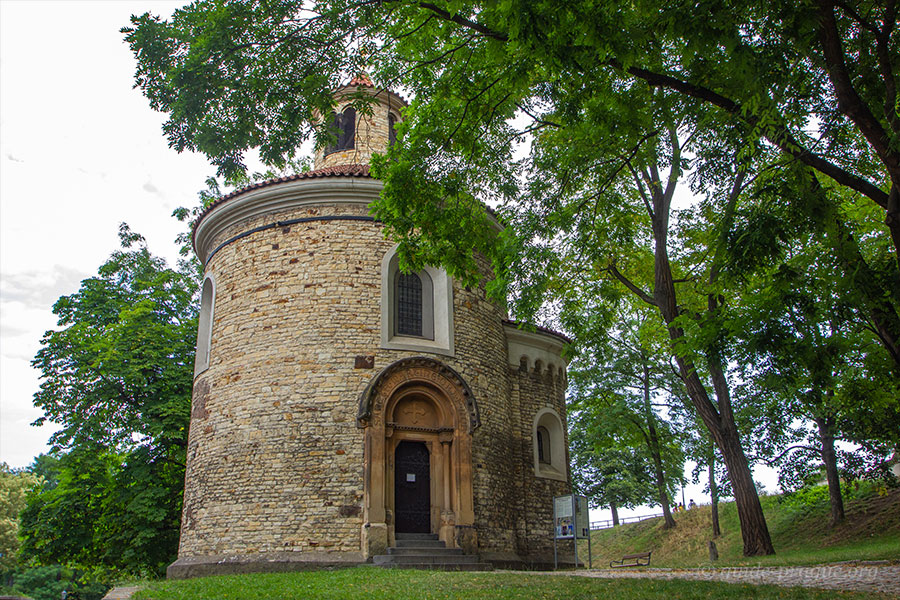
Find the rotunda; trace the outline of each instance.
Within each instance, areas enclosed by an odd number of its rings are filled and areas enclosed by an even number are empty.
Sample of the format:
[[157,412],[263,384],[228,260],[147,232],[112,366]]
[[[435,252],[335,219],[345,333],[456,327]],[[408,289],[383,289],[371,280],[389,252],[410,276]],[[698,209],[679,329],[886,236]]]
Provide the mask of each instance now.
[[[383,238],[382,225],[369,214],[369,204],[379,195],[381,183],[369,175],[368,160],[393,142],[393,125],[401,119],[404,99],[360,76],[336,92],[336,143],[317,152],[313,171],[255,184],[221,198],[204,211],[195,224],[193,245],[204,267],[179,557],[169,568],[169,577],[358,564],[386,554],[403,534],[431,534],[446,546],[493,564],[524,566],[552,562],[552,497],[570,491],[565,421],[565,362],[560,355],[566,338],[548,330],[523,331],[487,298],[483,287],[464,288],[438,266],[407,274],[399,271],[395,244]],[[371,111],[354,111],[349,95],[362,92],[374,98]]]

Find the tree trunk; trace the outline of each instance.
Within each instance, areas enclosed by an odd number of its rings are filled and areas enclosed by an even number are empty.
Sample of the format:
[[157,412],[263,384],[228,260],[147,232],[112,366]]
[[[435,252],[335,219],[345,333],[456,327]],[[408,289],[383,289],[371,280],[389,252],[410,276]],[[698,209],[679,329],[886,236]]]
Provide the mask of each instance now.
[[[677,301],[674,280],[668,255],[667,242],[671,203],[680,170],[680,148],[675,131],[669,131],[673,141],[673,154],[668,182],[664,188],[657,167],[653,165],[638,178],[638,185],[647,184],[652,207],[650,211],[654,242],[654,286],[652,298],[647,298],[658,310],[669,332],[674,356],[689,397],[720,451],[733,484],[735,502],[741,525],[744,556],[775,554],[749,466],[742,449],[726,386],[717,385],[718,410],[713,403],[690,358],[678,350],[678,345],[686,340],[684,329],[675,323],[682,313]],[[636,286],[626,284],[633,292],[642,293]],[[714,381],[724,382],[724,376],[714,377]]]
[[655,419],[652,409],[650,397],[650,372],[646,359],[643,365],[643,379],[642,377],[644,414],[647,423],[648,433],[647,441],[654,466],[654,472],[659,501],[663,511],[664,523],[663,529],[675,528],[677,524],[671,514],[666,488],[665,477],[661,457],[661,453],[657,431],[654,423]]
[[821,446],[821,456],[825,465],[831,511],[831,525],[835,526],[844,520],[844,508],[841,494],[840,483],[835,450],[833,433],[834,417],[815,417],[814,419],[818,427]]
[[[674,355],[691,401],[713,438],[722,456],[731,480],[742,533],[744,556],[756,556],[774,554],[774,549],[748,463],[741,446],[739,434],[731,411],[730,399],[726,393],[728,386],[723,386],[718,410],[711,400],[694,364],[686,357],[679,355],[676,351]],[[667,325],[673,344],[682,341],[685,336],[683,329],[674,324],[679,314],[675,300],[675,290],[666,250],[657,241],[656,260],[656,291],[657,305]],[[714,382],[724,383],[724,376],[719,369],[718,376],[714,375]]]
[[726,427],[717,437],[717,444],[721,452],[731,480],[743,538],[745,556],[757,556],[775,553],[749,465],[742,450],[736,429],[732,423],[730,427]]
[[617,506],[615,502],[610,502],[609,506],[610,506],[612,517],[612,522],[614,527],[620,524],[619,518],[617,510]]
[[715,476],[715,455],[712,451],[709,463],[709,482],[711,502],[711,513],[713,538],[718,538],[721,534],[718,510],[718,503],[719,499],[718,488]]
[[676,527],[677,523],[672,516],[669,503],[669,499],[667,495],[663,469],[658,449],[653,454],[656,484],[660,502],[662,507],[664,519],[664,524],[663,529],[670,529]]

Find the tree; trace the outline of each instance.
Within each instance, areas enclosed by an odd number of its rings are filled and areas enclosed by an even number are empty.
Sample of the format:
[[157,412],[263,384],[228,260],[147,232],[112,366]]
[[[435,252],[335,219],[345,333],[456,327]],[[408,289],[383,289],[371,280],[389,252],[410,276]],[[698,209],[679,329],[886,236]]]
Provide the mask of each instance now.
[[[896,279],[895,265],[871,261],[880,254],[869,248],[878,238],[869,234],[873,224],[864,211],[853,214],[853,198],[841,201],[839,190],[826,190],[802,171],[782,172],[777,181],[760,178],[753,202],[749,203],[733,236],[742,240],[740,248],[730,248],[741,268],[733,271],[746,282],[742,303],[731,308],[739,325],[738,345],[750,402],[758,404],[758,414],[770,416],[762,421],[765,431],[759,437],[769,456],[785,457],[790,451],[801,450],[804,457],[793,456],[793,464],[808,467],[820,459],[825,467],[832,509],[832,525],[844,519],[835,440],[849,436],[875,443],[891,442],[900,426],[897,398],[900,393],[900,380],[887,374],[892,369],[887,347],[876,342],[879,331],[865,302],[856,302],[852,299],[872,294],[867,282]],[[756,232],[761,220],[781,219],[781,226],[774,226],[783,242],[767,251],[753,247],[758,244],[769,245],[770,241]],[[824,209],[817,220],[807,220],[792,206],[798,197],[811,194],[817,196],[816,202]],[[846,232],[838,233],[834,214],[843,211],[850,214],[839,221],[847,222]],[[764,257],[764,264],[751,266],[742,260],[747,256]],[[794,199],[790,205],[780,204],[777,197],[789,195]],[[856,389],[870,389],[868,397],[862,403]],[[853,412],[853,419],[842,416],[845,411]],[[873,388],[865,382],[879,382]],[[814,235],[825,229],[826,236]]]
[[[638,312],[633,313],[626,309],[619,313],[613,331],[591,331],[597,320],[566,314],[562,320],[574,327],[579,353],[570,366],[570,390],[573,427],[580,446],[573,445],[573,454],[587,454],[575,462],[593,466],[600,476],[617,462],[625,467],[618,476],[627,481],[634,458],[643,457],[645,470],[653,474],[654,492],[651,502],[660,506],[663,512],[665,529],[677,526],[670,512],[670,502],[676,483],[681,482],[684,464],[680,441],[671,424],[663,418],[661,411],[666,409],[665,399],[672,387],[681,386],[670,370],[665,350],[652,347],[653,336],[658,333]],[[603,495],[614,499],[634,500],[644,492],[643,487],[628,485],[626,495],[607,491]],[[613,488],[622,489],[621,482]]]
[[[579,428],[573,427],[570,432],[570,446],[573,483],[578,493],[588,497],[592,508],[610,506],[613,527],[620,524],[618,513],[619,508],[633,508],[652,501],[656,489],[646,475],[647,465],[646,455],[638,449],[628,447],[620,448],[596,449],[591,435]],[[576,426],[582,421],[577,414],[569,421]]]
[[[400,260],[408,267],[440,263],[466,283],[476,276],[474,250],[493,258],[498,278],[490,288],[499,297],[509,290],[518,296],[519,315],[529,316],[549,289],[547,281],[511,267],[517,255],[543,260],[544,269],[559,265],[558,246],[549,243],[575,213],[597,209],[595,199],[632,167],[653,219],[653,285],[647,288],[621,283],[656,306],[670,333],[679,369],[698,413],[712,433],[731,474],[749,555],[773,551],[731,413],[725,357],[713,334],[723,310],[715,266],[705,275],[704,304],[682,302],[687,295],[669,256],[679,245],[668,228],[675,185],[690,159],[667,140],[691,129],[694,152],[719,180],[735,180],[735,198],[742,190],[737,174],[758,172],[772,162],[772,152],[799,162],[882,207],[891,232],[900,232],[894,136],[896,30],[893,4],[861,12],[850,6],[746,3],[715,7],[715,19],[696,19],[695,4],[497,3],[328,2],[311,9],[300,1],[261,3],[200,2],[176,13],[170,23],[145,14],[123,31],[138,59],[136,82],[156,109],[170,113],[165,129],[173,148],[203,151],[227,176],[241,169],[245,149],[258,146],[265,160],[281,162],[309,135],[326,144],[327,129],[309,124],[332,107],[328,92],[364,66],[374,67],[376,80],[417,91],[389,157],[374,162],[374,173],[386,182],[376,213],[401,243]],[[547,197],[521,193],[522,174],[535,168],[536,151],[549,161],[542,171],[563,174]],[[481,201],[507,203],[500,216],[541,234],[542,246],[531,245],[509,230],[495,234]],[[900,322],[881,306],[871,312],[880,323],[881,342],[896,351]],[[604,202],[605,217],[624,227],[635,215],[634,202],[620,208]],[[878,50],[841,63],[848,44],[865,48],[870,39]],[[519,141],[537,140],[530,161],[515,160]],[[720,216],[728,217],[732,194],[716,193]],[[594,162],[568,153],[573,143],[587,144]],[[700,370],[708,376],[717,399],[712,402]],[[698,179],[694,182],[701,191],[717,186]],[[630,263],[648,259],[647,253],[630,257]],[[821,133],[809,129],[812,122],[823,123]],[[668,166],[671,174],[665,183],[659,173]]]
[[11,569],[17,565],[16,555],[19,547],[18,530],[19,513],[24,509],[27,492],[39,484],[39,479],[28,472],[11,470],[6,463],[0,463],[0,572]]
[[54,306],[60,328],[46,333],[33,364],[44,378],[34,403],[45,412],[36,425],[49,420],[62,426],[52,437],[54,461],[43,459],[34,465],[57,482],[31,494],[22,521],[23,553],[42,562],[109,567],[131,572],[161,572],[175,555],[178,537],[193,373],[194,342],[197,324],[197,273],[194,264],[184,261],[176,271],[167,267],[164,260],[152,256],[142,238],[123,224],[120,229],[121,247],[99,268],[98,275],[83,281],[77,293],[60,298]]
[[[259,145],[264,160],[284,161],[311,132],[312,117],[330,106],[327,91],[367,63],[374,63],[382,80],[418,91],[416,111],[444,104],[451,141],[465,141],[467,130],[481,131],[505,119],[518,107],[540,127],[548,122],[530,109],[531,99],[545,99],[555,86],[577,83],[584,95],[597,95],[586,82],[616,77],[624,90],[638,82],[708,105],[729,121],[753,129],[764,142],[882,207],[896,253],[900,253],[900,116],[897,93],[900,46],[896,3],[819,0],[809,4],[748,2],[708,7],[715,18],[698,18],[694,3],[648,3],[626,7],[618,3],[573,2],[561,7],[551,3],[323,2],[311,7],[298,0],[272,2],[199,2],[176,13],[170,23],[148,14],[132,18],[133,26],[122,30],[138,59],[137,82],[156,109],[170,113],[165,129],[173,148],[203,151],[226,173],[241,169],[244,150]],[[823,124],[816,132],[809,128],[810,121]],[[410,133],[428,120],[413,122]]]
[[56,448],[65,449],[84,443],[99,443],[114,450],[127,450],[148,444],[165,460],[183,462],[191,391],[197,284],[193,274],[167,268],[163,260],[152,256],[141,238],[123,224],[120,230],[123,250],[115,252],[99,270],[98,276],[84,280],[78,293],[61,297],[53,307],[61,329],[47,332],[41,341],[42,347],[32,363],[43,375],[40,391],[35,394],[35,405],[46,413],[35,422],[39,425],[48,420],[62,426],[50,439]]

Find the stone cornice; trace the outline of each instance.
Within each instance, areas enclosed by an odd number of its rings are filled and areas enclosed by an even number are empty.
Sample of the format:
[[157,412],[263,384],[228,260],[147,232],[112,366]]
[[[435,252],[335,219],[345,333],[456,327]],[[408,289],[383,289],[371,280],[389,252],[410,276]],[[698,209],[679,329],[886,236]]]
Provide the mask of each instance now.
[[509,365],[516,367],[520,366],[522,357],[526,357],[528,361],[528,368],[531,369],[537,361],[541,361],[545,367],[550,365],[558,369],[565,369],[567,362],[563,357],[563,351],[566,341],[560,334],[543,331],[532,332],[517,328],[516,324],[504,321],[503,326],[507,340]]
[[251,218],[293,209],[309,207],[321,204],[346,203],[366,206],[378,196],[383,186],[382,182],[373,178],[336,176],[294,180],[249,190],[228,200],[204,215],[194,231],[194,248],[201,262],[205,264],[215,241],[226,229],[240,222]]

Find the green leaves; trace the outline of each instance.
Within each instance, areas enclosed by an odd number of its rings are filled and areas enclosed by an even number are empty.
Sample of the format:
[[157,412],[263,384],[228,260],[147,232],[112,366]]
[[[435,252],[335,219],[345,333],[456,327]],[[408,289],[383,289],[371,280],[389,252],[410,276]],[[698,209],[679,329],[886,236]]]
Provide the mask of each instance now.
[[119,231],[123,249],[114,253],[93,278],[85,279],[77,293],[60,298],[54,306],[60,328],[46,333],[33,364],[44,377],[34,403],[45,412],[37,422],[52,421],[62,427],[51,439],[58,462],[37,464],[43,475],[56,481],[31,495],[22,519],[23,555],[45,563],[103,566],[136,574],[147,571],[160,574],[173,557],[177,546],[193,373],[194,343],[197,325],[197,275],[192,264],[185,262],[178,271],[168,268],[163,260],[151,255],[142,237],[123,225]]
[[173,406],[188,407],[190,398],[194,332],[196,328],[195,296],[198,285],[192,274],[168,269],[161,260],[150,255],[141,237],[123,230],[123,248],[140,243],[139,249],[118,251],[99,270],[98,276],[85,280],[77,293],[60,299],[54,306],[61,329],[45,333],[41,348],[32,364],[41,371],[44,379],[34,403],[45,412],[44,418],[63,426],[51,439],[60,448],[69,448],[87,439],[123,450],[134,448],[135,436],[154,438],[187,425],[187,408],[181,408],[179,419],[172,420]]

